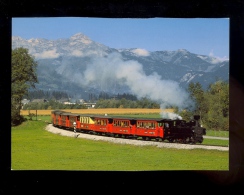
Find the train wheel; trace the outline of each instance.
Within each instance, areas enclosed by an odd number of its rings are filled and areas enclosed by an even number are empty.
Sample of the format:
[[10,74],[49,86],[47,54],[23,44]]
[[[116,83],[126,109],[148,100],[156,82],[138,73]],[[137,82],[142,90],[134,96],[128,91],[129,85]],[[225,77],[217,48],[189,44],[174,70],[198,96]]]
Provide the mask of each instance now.
[[190,142],[190,138],[188,136],[185,140],[186,144]]
[[170,138],[169,141],[171,143],[173,143],[174,139],[172,138]]
[[145,139],[146,141],[150,141],[152,139],[148,137],[145,137]]
[[200,138],[199,141],[199,143],[202,143],[203,142],[203,138]]
[[195,142],[197,141],[193,140],[189,143],[193,145],[197,143]]
[[190,144],[195,144],[196,142],[194,138],[192,137],[191,136],[191,140]]

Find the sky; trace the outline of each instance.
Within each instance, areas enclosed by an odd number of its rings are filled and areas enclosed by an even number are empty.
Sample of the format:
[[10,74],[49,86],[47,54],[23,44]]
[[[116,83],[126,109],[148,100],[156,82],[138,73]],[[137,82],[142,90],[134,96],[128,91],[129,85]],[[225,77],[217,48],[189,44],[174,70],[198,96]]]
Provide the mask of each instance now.
[[204,55],[208,55],[216,57],[220,59],[229,59],[229,18],[149,18],[145,19],[135,18],[99,18],[77,17],[57,17],[49,18],[32,17],[28,18],[12,18],[12,36],[19,36],[25,39],[38,38],[44,38],[50,40],[55,40],[61,38],[69,38],[75,34],[81,33],[87,36],[92,40],[112,48],[121,49],[138,48],[150,51],[174,51],[180,49],[185,49],[192,53]]

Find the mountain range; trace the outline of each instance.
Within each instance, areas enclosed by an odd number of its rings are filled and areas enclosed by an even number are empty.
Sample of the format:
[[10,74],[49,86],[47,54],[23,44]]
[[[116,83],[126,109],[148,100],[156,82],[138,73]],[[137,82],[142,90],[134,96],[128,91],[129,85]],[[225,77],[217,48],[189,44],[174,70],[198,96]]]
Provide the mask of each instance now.
[[46,90],[65,91],[71,94],[80,96],[86,99],[90,93],[97,94],[103,91],[113,94],[124,93],[142,94],[140,96],[148,95],[141,91],[152,90],[149,88],[157,88],[162,91],[167,88],[172,88],[171,84],[178,85],[181,89],[186,89],[190,82],[199,82],[205,90],[209,85],[219,79],[229,82],[229,60],[222,61],[217,58],[209,56],[191,53],[185,49],[181,49],[174,51],[155,51],[151,52],[138,48],[114,49],[94,41],[82,33],[78,33],[66,39],[49,40],[45,39],[31,39],[27,40],[23,38],[15,36],[12,37],[12,49],[23,47],[28,49],[30,54],[35,57],[37,64],[37,74],[39,82],[36,86],[37,89]]

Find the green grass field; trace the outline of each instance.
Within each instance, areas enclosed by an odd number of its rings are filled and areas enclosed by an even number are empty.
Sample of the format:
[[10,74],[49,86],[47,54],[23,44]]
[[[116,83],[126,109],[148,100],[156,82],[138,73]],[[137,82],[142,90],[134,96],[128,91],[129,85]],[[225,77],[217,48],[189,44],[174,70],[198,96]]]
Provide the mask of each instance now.
[[50,116],[38,116],[36,122],[35,117],[33,121],[28,120],[18,127],[13,127],[11,130],[11,166],[12,170],[89,170],[95,171],[99,170],[112,171],[133,171],[156,170],[229,170],[229,152],[223,151],[198,149],[190,150],[180,149],[158,148],[154,146],[139,146],[116,144],[103,141],[94,141],[85,139],[61,136],[57,134],[53,134],[45,130],[45,127],[50,120]]

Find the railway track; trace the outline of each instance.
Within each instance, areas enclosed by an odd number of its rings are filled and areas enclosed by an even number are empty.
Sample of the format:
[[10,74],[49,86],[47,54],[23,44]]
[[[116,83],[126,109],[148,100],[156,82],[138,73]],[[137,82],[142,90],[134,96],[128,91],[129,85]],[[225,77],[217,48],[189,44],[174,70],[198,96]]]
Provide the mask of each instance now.
[[229,147],[216,146],[202,145],[193,145],[189,144],[173,143],[162,142],[148,141],[139,140],[127,139],[110,137],[98,135],[95,135],[83,133],[77,132],[79,133],[75,133],[72,131],[66,130],[55,127],[51,124],[46,125],[46,130],[53,133],[62,135],[63,136],[68,136],[76,138],[83,138],[93,140],[98,140],[111,142],[119,144],[127,144],[143,146],[155,146],[161,148],[167,148],[186,149],[205,149],[212,150],[229,151]]

